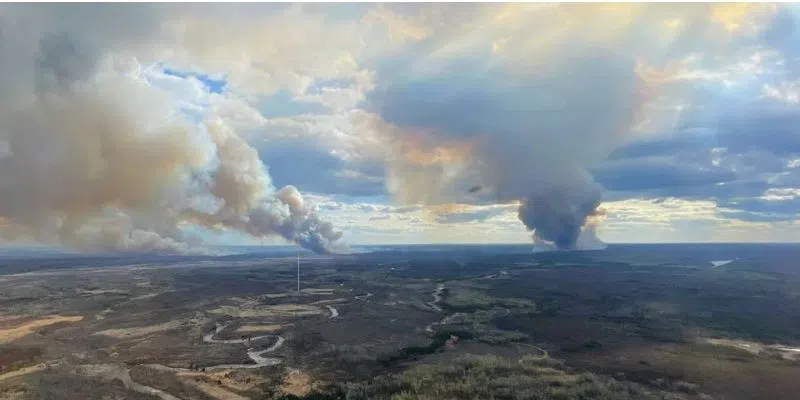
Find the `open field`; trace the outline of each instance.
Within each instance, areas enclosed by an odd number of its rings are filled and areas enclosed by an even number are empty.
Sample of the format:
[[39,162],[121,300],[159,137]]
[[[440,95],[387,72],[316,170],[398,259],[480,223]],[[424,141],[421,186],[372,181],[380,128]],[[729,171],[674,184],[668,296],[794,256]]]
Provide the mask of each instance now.
[[0,381],[14,378],[28,374],[41,371],[45,368],[43,364],[37,364],[37,365],[26,367],[20,368],[0,375]]
[[84,316],[71,316],[51,315],[27,321],[24,321],[17,324],[12,323],[13,319],[10,321],[6,320],[5,325],[9,327],[0,328],[0,344],[8,343],[26,336],[36,331],[41,328],[62,323],[67,323],[76,322],[82,320]]
[[0,398],[161,399],[332,399],[495,398],[722,399],[794,399],[800,388],[800,246],[764,245],[613,246],[602,252],[532,253],[527,246],[422,246],[302,260],[302,292],[296,292],[295,258],[267,258],[263,253],[221,257],[173,257],[143,256],[139,259],[70,256],[60,260],[27,258],[0,259]]
[[247,325],[241,326],[235,331],[239,333],[262,332],[274,332],[280,330],[282,326],[278,324],[269,324],[267,325]]
[[181,325],[181,321],[170,321],[164,323],[147,326],[130,328],[108,329],[97,332],[96,334],[108,336],[120,339],[127,339],[149,335],[179,328]]

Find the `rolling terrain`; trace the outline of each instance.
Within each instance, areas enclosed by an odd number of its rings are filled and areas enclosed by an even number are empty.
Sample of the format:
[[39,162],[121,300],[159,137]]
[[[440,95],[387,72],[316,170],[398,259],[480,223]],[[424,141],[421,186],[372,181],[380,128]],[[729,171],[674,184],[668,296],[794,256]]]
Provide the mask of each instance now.
[[292,398],[407,399],[415,398],[634,399],[791,399],[800,389],[800,279],[800,245],[616,245],[604,251],[532,253],[529,246],[398,246],[366,247],[351,255],[302,257],[301,291],[296,291],[295,250],[262,248],[228,249],[229,255],[188,257],[143,255],[134,257],[18,253],[3,256],[0,266],[0,399],[80,398],[85,399],[267,399]]

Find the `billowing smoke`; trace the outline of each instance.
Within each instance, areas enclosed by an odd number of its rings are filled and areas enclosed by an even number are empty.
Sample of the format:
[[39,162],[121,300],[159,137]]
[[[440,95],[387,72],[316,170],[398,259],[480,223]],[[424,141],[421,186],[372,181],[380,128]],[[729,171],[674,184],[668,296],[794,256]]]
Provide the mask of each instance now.
[[338,242],[343,234],[335,230],[330,222],[323,221],[314,210],[307,205],[299,191],[294,186],[287,186],[277,191],[272,187],[267,173],[255,149],[218,120],[207,124],[208,130],[217,149],[217,160],[218,166],[211,176],[209,188],[214,199],[222,200],[222,205],[212,214],[193,209],[189,214],[194,222],[211,227],[222,227],[236,229],[257,237],[278,235],[301,246],[319,253],[341,252],[346,250],[346,246]]
[[762,34],[756,27],[772,13],[767,7],[735,5],[688,5],[684,6],[599,4],[549,4],[529,7],[524,5],[486,6],[467,24],[426,24],[442,33],[414,47],[416,57],[404,66],[401,57],[394,58],[388,73],[378,75],[378,87],[369,100],[369,116],[363,117],[371,131],[383,134],[389,144],[387,173],[389,190],[399,202],[428,204],[459,203],[475,204],[520,202],[519,218],[533,233],[535,243],[565,249],[601,246],[593,232],[603,191],[588,172],[605,160],[612,151],[638,133],[670,129],[662,120],[676,104],[665,100],[681,91],[668,83],[672,79],[696,79],[707,74],[702,67],[735,54],[734,49]]
[[304,247],[319,253],[341,252],[347,249],[337,242],[341,237],[343,233],[335,231],[331,223],[321,220],[317,214],[311,211],[304,205],[304,201],[297,189],[292,186],[287,186],[277,192],[273,204],[255,209],[251,214],[248,232],[256,236],[261,236],[270,232],[277,232],[286,238],[295,242]]
[[[159,32],[151,26],[131,27],[124,9],[99,8],[84,19],[76,12],[84,8],[5,8],[0,9],[0,102],[0,239],[32,241],[93,251],[196,252],[202,245],[182,229],[188,222],[216,230],[235,229],[259,238],[277,236],[322,254],[343,249],[341,234],[328,222],[321,219],[293,186],[276,190],[255,150],[221,121],[209,115],[204,123],[188,120],[178,101],[143,81],[138,61],[125,52],[145,46],[151,36]],[[158,18],[144,18],[157,24]]]
[[[609,53],[587,49],[582,55],[542,64],[537,70],[510,75],[496,69],[474,70],[480,62],[450,65],[445,74],[413,79],[384,88],[372,101],[376,112],[382,118],[377,127],[393,143],[398,143],[396,155],[389,164],[390,189],[403,202],[437,204],[464,200],[465,195],[473,202],[520,202],[519,218],[534,234],[535,240],[562,249],[570,249],[585,244],[598,245],[593,229],[584,229],[587,219],[595,213],[601,202],[602,190],[586,170],[601,161],[629,135],[644,96],[643,85],[633,61]],[[578,241],[583,234],[592,237]]]
[[[593,185],[572,188],[564,187],[555,188],[551,191],[544,193],[538,193],[525,198],[519,208],[519,218],[528,229],[535,231],[536,237],[561,249],[574,247],[577,243],[586,221],[589,216],[594,214],[601,201],[601,191]],[[578,193],[569,190],[579,190],[584,192]]]

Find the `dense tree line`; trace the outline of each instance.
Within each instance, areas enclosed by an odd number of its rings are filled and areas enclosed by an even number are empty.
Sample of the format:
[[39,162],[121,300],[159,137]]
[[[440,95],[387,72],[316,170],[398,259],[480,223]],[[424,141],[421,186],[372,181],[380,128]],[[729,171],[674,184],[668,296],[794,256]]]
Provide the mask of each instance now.
[[[314,393],[302,399],[391,400],[420,400],[424,399],[451,400],[481,399],[538,400],[673,400],[705,398],[696,394],[693,386],[679,385],[674,387],[650,388],[634,383],[588,373],[571,372],[558,361],[546,358],[525,357],[517,361],[496,356],[463,356],[449,362],[421,365],[397,374],[382,375],[367,382],[338,384],[328,389],[327,393]],[[286,399],[297,399],[297,397],[286,397]]]

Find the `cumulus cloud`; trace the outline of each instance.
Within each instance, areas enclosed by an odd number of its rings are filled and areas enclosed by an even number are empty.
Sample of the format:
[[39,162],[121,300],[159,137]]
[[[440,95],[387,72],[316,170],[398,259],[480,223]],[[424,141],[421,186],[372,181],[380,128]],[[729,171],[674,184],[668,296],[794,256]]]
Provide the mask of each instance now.
[[319,144],[311,143],[304,139],[294,140],[278,139],[263,141],[257,144],[260,157],[269,163],[270,174],[277,185],[293,184],[301,190],[332,195],[341,194],[352,196],[375,196],[383,194],[383,166],[376,162],[347,161],[333,152],[331,148]]
[[[800,120],[794,104],[786,99],[760,95],[765,79],[738,82],[735,92],[725,94],[724,83],[718,83],[718,94],[714,96],[688,97],[698,110],[678,117],[679,131],[668,131],[640,139],[615,151],[607,162],[593,171],[606,188],[620,192],[616,196],[671,197],[714,201],[720,208],[720,214],[728,218],[750,221],[794,220],[798,218],[797,208],[787,199],[780,199],[769,202],[762,199],[769,191],[797,188],[798,174],[792,163],[800,154],[800,133],[795,127]],[[771,77],[767,81],[786,79],[788,70]],[[781,69],[778,62],[774,69]]]

